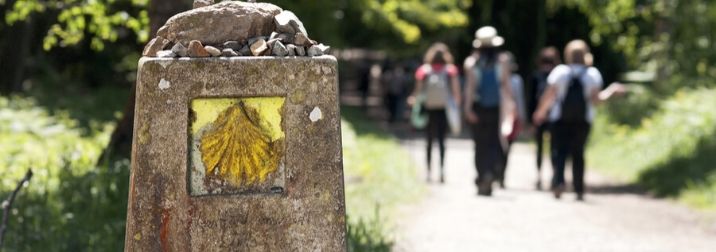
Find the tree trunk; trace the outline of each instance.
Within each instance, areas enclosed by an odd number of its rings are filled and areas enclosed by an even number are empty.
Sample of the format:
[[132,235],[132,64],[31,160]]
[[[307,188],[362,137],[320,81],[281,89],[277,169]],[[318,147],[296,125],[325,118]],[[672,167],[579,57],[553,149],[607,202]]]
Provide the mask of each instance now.
[[[125,158],[130,156],[132,140],[134,119],[136,83],[134,83],[131,88],[129,99],[125,105],[122,118],[118,121],[115,129],[110,138],[110,142],[103,152],[98,162],[100,164],[107,162],[115,157]],[[154,36],[159,28],[172,16],[178,13],[190,9],[191,3],[186,0],[151,0],[149,5],[148,12],[150,20],[150,40]]]

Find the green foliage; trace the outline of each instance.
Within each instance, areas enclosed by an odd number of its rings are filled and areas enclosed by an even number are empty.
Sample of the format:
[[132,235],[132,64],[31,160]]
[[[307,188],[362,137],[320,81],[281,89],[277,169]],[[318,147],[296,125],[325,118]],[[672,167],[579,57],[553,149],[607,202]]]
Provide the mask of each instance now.
[[605,115],[611,123],[615,123],[619,125],[624,125],[634,127],[641,125],[643,119],[648,118],[652,115],[654,111],[658,109],[659,104],[659,100],[655,94],[649,88],[639,85],[633,84],[629,86],[630,92],[623,98],[612,100],[608,103],[605,104]]
[[680,91],[662,103],[653,115],[642,120],[638,127],[621,126],[610,123],[606,116],[599,116],[597,120],[591,148],[588,153],[589,162],[595,167],[607,171],[611,174],[640,184],[660,196],[678,197],[700,206],[716,207],[714,185],[716,173],[716,138],[716,89],[695,89]]
[[343,147],[346,205],[347,213],[351,218],[348,223],[349,244],[354,251],[384,251],[392,243],[390,229],[393,224],[390,220],[396,216],[398,206],[416,201],[426,190],[425,184],[419,179],[409,156],[399,145],[394,137],[377,128],[376,124],[364,116],[358,109],[343,107],[342,136]]
[[43,40],[43,49],[49,50],[58,45],[62,47],[76,45],[88,36],[91,47],[99,52],[105,48],[105,42],[113,42],[117,40],[120,33],[130,31],[137,35],[137,41],[142,42],[147,40],[149,19],[145,10],[148,0],[52,0],[48,1],[30,0],[17,0],[5,16],[5,22],[9,25],[29,19],[33,15],[50,15],[54,21]]
[[388,239],[388,235],[384,229],[384,225],[380,218],[378,206],[374,216],[372,219],[360,219],[356,222],[352,221],[352,219],[348,218],[347,235],[348,239],[347,240],[348,251],[353,252],[387,252],[391,250],[392,242]]
[[76,251],[89,249],[96,250],[119,250],[123,247],[124,226],[128,191],[129,163],[127,159],[97,167],[95,163],[108,140],[112,127],[109,123],[98,125],[94,131],[88,132],[78,127],[78,122],[70,117],[69,112],[59,110],[52,113],[41,107],[32,98],[14,97],[8,98],[0,97],[0,149],[0,197],[5,198],[28,169],[32,169],[35,175],[21,192],[12,207],[5,248],[9,251]]
[[470,0],[358,0],[354,1],[314,0],[302,0],[296,1],[280,0],[271,2],[294,12],[300,17],[306,26],[311,37],[338,48],[357,47],[369,47],[373,49],[387,49],[392,54],[408,52],[414,54],[430,43],[437,39],[444,39],[459,34],[468,23],[468,18],[465,11],[471,4]]
[[425,29],[430,30],[434,30],[442,28],[450,28],[463,27],[467,25],[467,17],[463,11],[469,5],[469,1],[454,1],[442,0],[438,1],[400,0],[384,0],[382,1],[365,1],[366,10],[363,15],[363,19],[366,24],[375,27],[385,26],[390,28],[399,35],[406,44],[416,44],[421,37],[421,30]]
[[625,54],[632,68],[657,72],[657,87],[654,91],[663,94],[668,94],[683,86],[694,87],[715,86],[711,80],[716,76],[716,51],[711,49],[716,45],[716,38],[712,28],[716,23],[716,2],[712,1],[684,0],[685,1],[661,0],[642,1],[638,0],[548,0],[548,5],[553,11],[562,7],[577,7],[588,17],[591,26],[590,39],[594,44],[607,44]]

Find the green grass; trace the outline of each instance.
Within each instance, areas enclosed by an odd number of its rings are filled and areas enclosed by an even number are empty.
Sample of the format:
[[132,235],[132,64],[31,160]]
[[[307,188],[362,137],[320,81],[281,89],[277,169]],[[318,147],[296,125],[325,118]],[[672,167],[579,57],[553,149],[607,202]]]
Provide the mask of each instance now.
[[679,91],[671,97],[662,101],[652,115],[644,117],[637,125],[616,124],[607,117],[609,110],[604,109],[596,121],[588,155],[590,165],[611,175],[629,182],[637,183],[658,196],[674,198],[700,208],[716,210],[716,89],[696,89]]
[[398,206],[417,201],[426,190],[425,184],[418,178],[417,171],[407,152],[399,146],[397,139],[378,128],[376,124],[364,116],[358,109],[343,107],[342,111],[343,119],[342,124],[344,167],[346,186],[346,202],[349,219],[348,231],[349,235],[349,244],[352,251],[388,251],[392,244],[393,220],[396,216]]

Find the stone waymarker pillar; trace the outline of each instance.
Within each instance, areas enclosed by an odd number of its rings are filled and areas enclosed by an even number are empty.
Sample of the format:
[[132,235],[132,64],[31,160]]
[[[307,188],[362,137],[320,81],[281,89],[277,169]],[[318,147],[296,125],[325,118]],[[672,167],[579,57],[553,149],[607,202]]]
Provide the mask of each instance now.
[[336,60],[331,55],[311,58],[250,58],[246,57],[173,59],[145,58],[140,59],[137,87],[135,130],[125,249],[131,251],[337,251],[345,249],[345,221]]
[[345,217],[337,78],[337,62],[333,56],[321,56],[330,48],[308,38],[306,29],[294,14],[271,4],[227,1],[216,4],[210,1],[195,2],[195,9],[181,13],[169,19],[145,48],[138,70],[131,178],[125,244],[125,251],[345,251]]

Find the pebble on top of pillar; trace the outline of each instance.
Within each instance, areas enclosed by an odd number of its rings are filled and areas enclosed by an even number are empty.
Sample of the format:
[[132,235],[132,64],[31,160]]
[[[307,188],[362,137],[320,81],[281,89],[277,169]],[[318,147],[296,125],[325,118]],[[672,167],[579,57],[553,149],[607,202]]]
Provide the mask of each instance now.
[[337,62],[336,58],[328,54],[329,47],[309,38],[310,33],[294,13],[268,3],[210,0],[196,0],[192,9],[171,17],[144,49],[137,70],[135,117],[124,251],[346,251],[346,228]]
[[[218,49],[218,53],[212,49],[207,50],[210,57],[231,56],[276,56],[280,57],[291,56],[308,56],[312,57],[327,54],[331,48],[308,38],[308,32],[298,17],[292,12],[269,3],[262,3],[234,1],[226,1],[217,3],[213,0],[194,0],[193,9],[173,16],[157,32],[156,36],[146,46],[143,52],[143,56],[152,57],[207,57],[203,52],[193,54],[179,53],[182,47],[175,47],[179,44],[185,47],[189,47],[191,41],[198,41],[203,45]],[[238,51],[245,46],[259,48],[263,46],[254,44],[260,40],[269,41],[275,39],[281,42],[277,45],[285,47],[291,45],[306,48],[309,53],[305,54],[289,53],[283,48],[276,49],[272,48],[277,43],[269,43],[267,49],[261,49],[259,55],[254,51],[250,55]],[[173,53],[157,53],[163,50],[172,50]]]

